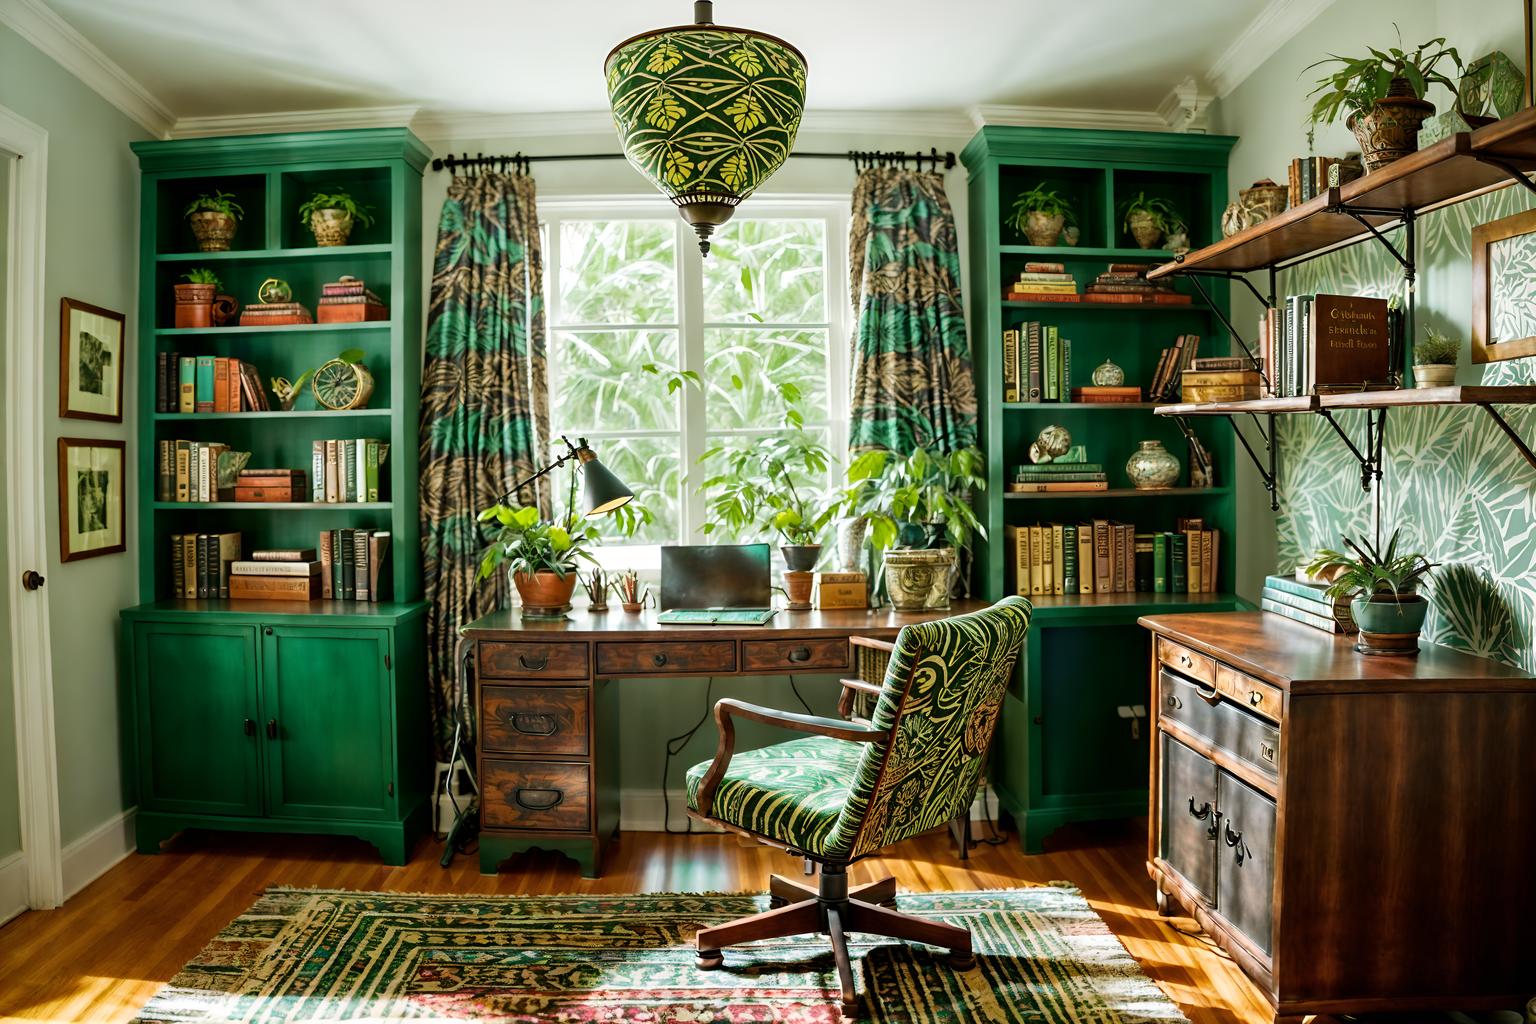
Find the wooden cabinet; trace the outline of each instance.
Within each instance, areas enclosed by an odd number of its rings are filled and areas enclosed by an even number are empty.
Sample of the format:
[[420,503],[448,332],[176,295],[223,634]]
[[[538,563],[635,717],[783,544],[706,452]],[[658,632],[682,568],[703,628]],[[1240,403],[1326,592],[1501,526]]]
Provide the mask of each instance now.
[[163,840],[186,827],[356,835],[375,845],[388,863],[404,863],[411,842],[425,827],[429,778],[419,607],[400,616],[218,613],[148,606],[125,611],[125,643],[130,653],[139,755],[138,845],[141,852],[157,853]]
[[1520,798],[1521,753],[1536,726],[1536,678],[1510,667],[1425,643],[1417,658],[1374,658],[1356,654],[1349,638],[1331,636],[1266,612],[1146,616],[1140,621],[1154,636],[1150,676],[1155,719],[1148,865],[1163,913],[1189,912],[1263,990],[1281,1021],[1305,1015],[1517,1007],[1536,986],[1528,932],[1536,913],[1536,875],[1529,867],[1529,840],[1536,835],[1536,804]]

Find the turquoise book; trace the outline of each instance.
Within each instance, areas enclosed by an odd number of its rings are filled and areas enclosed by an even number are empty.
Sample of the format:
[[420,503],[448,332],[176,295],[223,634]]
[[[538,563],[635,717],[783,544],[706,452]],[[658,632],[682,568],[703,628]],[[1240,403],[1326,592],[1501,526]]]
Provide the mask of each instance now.
[[195,387],[196,359],[192,357],[181,357],[179,361],[178,374],[178,393],[177,412],[182,413],[193,413],[195,409]]
[[198,356],[196,362],[194,408],[197,413],[213,412],[215,405],[214,397],[215,381],[215,356]]

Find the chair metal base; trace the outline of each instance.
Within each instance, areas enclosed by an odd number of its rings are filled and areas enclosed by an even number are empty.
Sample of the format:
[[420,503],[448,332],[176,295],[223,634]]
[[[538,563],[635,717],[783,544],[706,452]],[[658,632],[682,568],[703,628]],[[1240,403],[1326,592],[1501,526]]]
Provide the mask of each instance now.
[[948,948],[951,967],[968,971],[976,966],[969,930],[895,911],[895,879],[890,877],[849,890],[845,865],[823,865],[817,889],[775,874],[770,880],[770,910],[697,932],[698,967],[708,970],[722,967],[724,947],[765,939],[815,933],[829,935],[840,980],[842,1006],[845,1016],[856,1016],[861,1006],[855,991],[846,932],[855,931]]

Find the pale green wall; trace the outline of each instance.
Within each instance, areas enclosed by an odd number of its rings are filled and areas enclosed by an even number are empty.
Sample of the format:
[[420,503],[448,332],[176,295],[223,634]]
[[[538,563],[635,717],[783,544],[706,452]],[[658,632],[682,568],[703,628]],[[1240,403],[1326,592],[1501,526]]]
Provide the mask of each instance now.
[[[8,631],[0,627],[0,861],[20,850],[18,774],[16,758],[14,696],[10,675],[10,651]],[[9,181],[11,158],[0,152],[0,282],[5,282],[9,232]],[[0,624],[8,621],[9,589],[0,585]],[[0,324],[5,321],[6,288],[0,283]],[[4,502],[0,502],[0,537],[4,536],[6,526]],[[6,479],[4,460],[4,445],[0,443],[0,480]],[[0,383],[7,368],[0,351]]]
[[[128,466],[135,458],[136,273],[137,165],[127,145],[148,135],[114,107],[7,28],[0,26],[0,103],[49,133],[45,332],[46,371],[44,444],[49,466],[56,470],[56,439],[60,436],[99,437],[126,440]],[[132,786],[126,774],[122,721],[127,705],[117,683],[117,612],[136,600],[135,476],[130,470],[126,483],[128,553],[59,564],[57,488],[46,487],[49,545],[46,591],[50,602],[62,839],[66,844],[91,832],[133,804]],[[122,425],[58,419],[52,383],[58,375],[58,307],[66,295],[127,314],[124,402],[125,419]]]

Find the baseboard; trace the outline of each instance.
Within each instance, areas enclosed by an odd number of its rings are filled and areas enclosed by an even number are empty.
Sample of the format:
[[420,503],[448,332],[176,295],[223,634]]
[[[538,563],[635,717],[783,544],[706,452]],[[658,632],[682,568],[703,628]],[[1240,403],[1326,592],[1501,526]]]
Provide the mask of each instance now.
[[70,898],[125,858],[134,850],[134,818],[137,808],[129,808],[85,835],[64,846],[62,853],[63,888],[65,899]]
[[[666,801],[670,814],[668,818],[664,818],[663,790],[658,789],[623,789],[620,795],[620,826],[623,831],[648,832],[662,832],[664,819],[674,831],[688,828],[686,791],[680,790],[666,791]],[[973,804],[970,817],[973,823],[997,820],[998,804],[996,795],[989,786]],[[695,820],[692,825],[694,831],[709,830]]]
[[28,909],[26,860],[23,852],[19,851],[0,860],[0,924],[3,924]]

